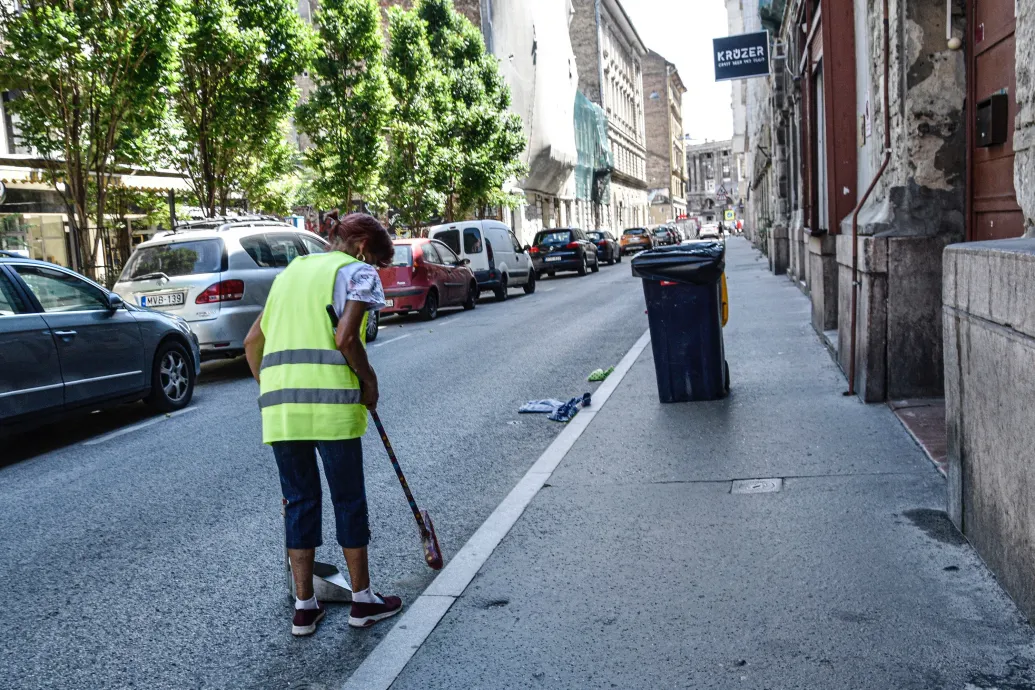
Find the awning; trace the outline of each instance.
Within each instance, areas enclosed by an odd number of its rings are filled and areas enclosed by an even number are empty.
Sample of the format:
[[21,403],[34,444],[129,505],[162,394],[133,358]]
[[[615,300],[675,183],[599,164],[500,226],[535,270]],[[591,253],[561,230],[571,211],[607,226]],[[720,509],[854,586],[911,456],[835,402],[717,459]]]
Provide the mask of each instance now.
[[190,192],[192,188],[186,178],[179,176],[133,175],[120,175],[121,186],[141,191],[156,192],[181,191]]

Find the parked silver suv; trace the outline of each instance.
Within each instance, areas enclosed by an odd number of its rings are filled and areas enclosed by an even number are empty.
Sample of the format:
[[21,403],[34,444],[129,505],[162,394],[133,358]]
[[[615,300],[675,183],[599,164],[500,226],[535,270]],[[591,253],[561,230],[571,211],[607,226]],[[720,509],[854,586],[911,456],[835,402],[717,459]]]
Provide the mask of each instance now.
[[319,236],[273,218],[254,216],[229,219],[219,218],[187,223],[139,245],[130,257],[114,289],[128,301],[141,306],[175,314],[184,318],[198,338],[203,359],[238,356],[243,353],[243,341],[250,327],[264,306],[275,277],[297,256],[326,251],[329,245]]

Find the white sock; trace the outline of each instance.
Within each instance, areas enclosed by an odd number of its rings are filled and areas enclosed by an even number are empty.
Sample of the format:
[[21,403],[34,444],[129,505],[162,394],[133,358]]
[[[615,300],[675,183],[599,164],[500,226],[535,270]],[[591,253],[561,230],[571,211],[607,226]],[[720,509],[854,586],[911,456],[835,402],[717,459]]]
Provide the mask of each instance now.
[[315,596],[307,600],[303,600],[296,598],[295,606],[296,610],[301,610],[316,609],[320,607]]
[[371,591],[369,587],[362,591],[354,592],[352,596],[352,600],[357,603],[376,604],[384,604],[383,600]]

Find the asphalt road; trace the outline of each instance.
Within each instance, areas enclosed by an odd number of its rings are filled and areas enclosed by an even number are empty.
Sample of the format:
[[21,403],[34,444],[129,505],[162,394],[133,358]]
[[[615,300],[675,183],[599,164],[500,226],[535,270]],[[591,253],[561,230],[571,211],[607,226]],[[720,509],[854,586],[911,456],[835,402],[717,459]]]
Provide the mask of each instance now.
[[[283,559],[279,485],[271,451],[261,445],[257,390],[242,360],[207,364],[192,407],[176,417],[154,417],[141,405],[124,406],[39,430],[5,445],[0,456],[0,587],[5,603],[0,615],[5,640],[0,652],[4,688],[330,688],[339,686],[387,631],[390,623],[360,632],[347,627],[347,609],[334,605],[314,638],[292,639]],[[518,415],[518,406],[530,399],[573,396],[594,388],[584,380],[591,370],[615,364],[646,329],[642,293],[626,262],[584,278],[560,277],[543,281],[533,296],[514,290],[506,303],[493,303],[488,292],[475,312],[444,312],[437,322],[387,318],[370,355],[381,380],[381,415],[419,502],[430,510],[447,558],[464,544],[562,428],[539,415]],[[373,429],[364,440],[372,533],[371,570],[375,589],[412,600],[434,577],[423,561],[413,518]],[[332,513],[325,501],[325,544],[318,552],[319,559],[345,566],[334,539]]]

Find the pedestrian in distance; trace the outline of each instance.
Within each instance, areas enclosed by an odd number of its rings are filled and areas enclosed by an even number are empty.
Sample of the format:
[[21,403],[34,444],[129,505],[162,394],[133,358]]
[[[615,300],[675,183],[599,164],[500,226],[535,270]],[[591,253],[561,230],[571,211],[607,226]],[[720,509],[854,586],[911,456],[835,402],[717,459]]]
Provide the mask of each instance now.
[[[330,252],[297,257],[275,280],[263,310],[245,340],[246,359],[260,387],[259,405],[262,416],[263,442],[273,447],[285,503],[286,544],[296,590],[292,635],[311,635],[326,612],[312,589],[315,549],[322,544],[322,491],[315,454],[319,451],[333,504],[338,544],[342,547],[353,589],[349,626],[366,627],[400,612],[401,599],[372,592],[368,568],[369,531],[361,439],[367,428],[368,410],[376,410],[379,396],[377,377],[368,360],[365,348],[366,323],[371,311],[385,306],[383,289],[376,268],[392,265],[394,245],[385,228],[371,216],[353,213],[329,224]],[[327,314],[331,304],[339,319],[335,330]]]

